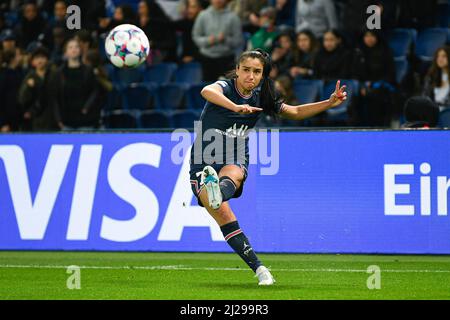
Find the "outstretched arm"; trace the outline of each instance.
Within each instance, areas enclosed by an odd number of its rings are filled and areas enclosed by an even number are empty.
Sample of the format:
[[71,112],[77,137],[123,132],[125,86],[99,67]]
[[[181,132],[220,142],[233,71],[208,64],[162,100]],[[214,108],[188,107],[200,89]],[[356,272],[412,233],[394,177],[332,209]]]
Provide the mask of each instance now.
[[337,106],[347,99],[347,94],[345,91],[346,85],[340,87],[340,81],[337,81],[335,91],[331,95],[329,99],[323,101],[295,106],[284,104],[281,111],[281,116],[288,119],[295,120],[302,120],[307,118],[312,117],[320,113],[329,109]]
[[237,105],[224,95],[223,90],[221,86],[217,84],[212,84],[203,88],[201,92],[202,97],[206,100],[216,105],[221,106],[234,112],[243,113],[250,113],[259,112],[263,110],[263,109],[246,105]]

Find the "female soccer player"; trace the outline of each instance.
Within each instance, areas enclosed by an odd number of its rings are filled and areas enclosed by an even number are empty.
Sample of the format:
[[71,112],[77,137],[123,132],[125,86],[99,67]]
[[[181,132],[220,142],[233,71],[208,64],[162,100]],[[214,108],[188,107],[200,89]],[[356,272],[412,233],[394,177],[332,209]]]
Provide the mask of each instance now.
[[[310,117],[342,103],[346,98],[345,86],[341,87],[338,80],[334,92],[329,99],[320,102],[295,106],[285,104],[275,90],[273,81],[269,77],[271,69],[270,57],[266,52],[259,50],[243,52],[238,60],[234,76],[227,80],[216,82],[203,88],[201,94],[207,101],[201,115],[201,135],[198,134],[191,152],[190,175],[192,189],[198,200],[199,205],[204,206],[220,227],[226,241],[256,274],[260,285],[272,285],[275,281],[270,272],[257,257],[251,246],[249,241],[240,228],[235,215],[231,209],[229,203],[229,199],[241,197],[243,185],[247,177],[249,159],[247,130],[253,128],[262,113],[280,116],[295,120],[300,120]],[[210,138],[214,137],[215,148],[208,147]],[[223,138],[218,149],[218,137]]]

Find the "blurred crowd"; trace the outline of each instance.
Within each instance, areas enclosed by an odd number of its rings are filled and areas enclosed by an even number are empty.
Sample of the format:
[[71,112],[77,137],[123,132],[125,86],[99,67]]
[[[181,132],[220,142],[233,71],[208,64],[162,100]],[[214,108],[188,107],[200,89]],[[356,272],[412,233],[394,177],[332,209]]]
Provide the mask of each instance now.
[[[159,1],[143,0],[138,2],[128,1],[2,0],[0,6],[0,132],[29,131],[45,131],[104,128],[103,118],[109,95],[116,85],[108,71],[108,63],[102,47],[106,34],[117,25],[128,23],[139,26],[150,39],[151,52],[144,67],[167,63],[186,64],[197,63],[201,66],[203,83],[215,81],[234,67],[236,55],[243,50],[261,48],[270,53],[274,64],[271,76],[289,104],[305,103],[295,84],[319,79],[324,85],[337,79],[352,79],[354,84],[351,100],[346,108],[344,117],[334,119],[324,114],[300,124],[313,126],[392,127],[404,120],[404,103],[412,96],[424,96],[442,112],[449,107],[449,53],[448,41],[434,50],[431,57],[419,57],[413,47],[408,47],[405,56],[397,57],[389,43],[391,31],[398,29],[413,30],[419,33],[423,30],[449,27],[449,1],[390,0],[382,1],[348,0],[174,0],[178,18],[174,19]],[[67,25],[67,6],[77,4],[81,9],[81,30],[68,30]],[[381,29],[368,29],[366,23],[370,14],[365,10],[374,3],[381,18]],[[279,126],[299,125],[277,119],[269,119]],[[405,62],[408,67],[399,74],[398,61]],[[319,94],[312,99],[321,99]]]

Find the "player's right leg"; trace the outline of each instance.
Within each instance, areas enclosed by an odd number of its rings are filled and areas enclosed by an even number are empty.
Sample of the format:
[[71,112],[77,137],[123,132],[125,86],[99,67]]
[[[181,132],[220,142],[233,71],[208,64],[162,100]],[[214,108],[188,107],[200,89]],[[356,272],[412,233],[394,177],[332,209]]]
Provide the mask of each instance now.
[[222,197],[222,193],[220,187],[220,183],[218,175],[214,168],[210,166],[205,166],[202,172],[201,183],[206,189],[208,197],[208,202],[210,207],[217,210],[221,206],[223,198]]
[[246,171],[241,166],[232,164],[233,165],[226,165],[221,168],[219,173],[211,166],[205,166],[202,171],[201,176],[201,185],[205,186],[208,195],[209,205],[214,209],[218,209],[223,201],[226,201],[234,197],[237,191],[239,197],[242,191],[240,189],[246,177]]

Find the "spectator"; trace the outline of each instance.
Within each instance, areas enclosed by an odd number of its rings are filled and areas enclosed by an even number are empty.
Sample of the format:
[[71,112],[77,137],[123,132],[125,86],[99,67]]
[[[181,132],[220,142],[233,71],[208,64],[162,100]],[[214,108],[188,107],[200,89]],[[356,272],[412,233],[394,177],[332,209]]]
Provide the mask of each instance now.
[[287,26],[291,28],[295,28],[295,12],[297,4],[297,0],[275,0],[275,7],[277,11],[277,16],[276,25],[281,27],[282,26]]
[[[274,82],[274,87],[279,93],[281,98],[286,104],[293,105],[298,105],[299,103],[295,96],[292,82],[289,76],[279,76]],[[258,122],[257,127],[264,127],[295,126],[300,126],[298,121],[283,119],[277,116],[273,116],[264,114]]]
[[53,15],[48,24],[45,33],[45,37],[43,42],[47,48],[53,49],[54,45],[54,31],[56,28],[63,31],[64,35],[64,38],[69,37],[73,32],[67,28],[67,21],[66,17],[67,13],[67,3],[63,0],[57,0],[54,4]]
[[450,90],[449,80],[450,76],[449,62],[450,52],[450,47],[440,47],[435,53],[432,64],[425,78],[424,90],[423,94],[431,98],[431,100],[437,104],[441,110],[450,107],[450,98],[449,94]]
[[122,4],[117,7],[114,12],[114,16],[111,18],[107,18],[109,17],[99,19],[99,33],[107,33],[113,29],[117,26],[123,24],[132,24],[137,25],[136,17],[135,13],[130,5],[126,4]]
[[16,33],[19,41],[19,45],[23,48],[26,48],[32,41],[42,40],[38,38],[41,36],[43,37],[46,29],[46,22],[43,18],[38,12],[38,8],[35,2],[30,0],[25,3],[23,7],[23,15],[19,24],[16,28]]
[[53,86],[51,82],[55,76],[55,69],[49,63],[49,51],[44,47],[39,47],[33,51],[31,58],[31,65],[33,69],[27,74],[20,87],[19,94],[19,102],[24,111],[23,117],[25,123],[29,124],[28,129],[35,131],[52,131],[57,129],[51,102],[54,94],[53,90]]
[[289,74],[292,78],[300,77],[305,78],[311,78],[314,72],[313,71],[314,62],[318,49],[318,44],[316,39],[314,35],[311,31],[307,30],[303,30],[297,34],[296,45],[293,51],[293,58],[290,65]]
[[262,9],[268,5],[268,0],[231,0],[229,6],[229,8],[237,14],[241,20],[243,31],[248,33],[253,34],[260,28],[259,14]]
[[81,53],[79,42],[75,39],[70,39],[66,44],[64,50],[64,55],[67,60],[59,69],[56,76],[55,86],[56,96],[53,102],[55,107],[55,117],[59,128],[63,130],[78,129],[93,129],[98,127],[99,123],[98,113],[94,104],[97,98],[97,87],[95,77],[93,70],[85,65],[80,61]]
[[363,34],[361,46],[361,50],[356,53],[357,61],[353,64],[356,66],[354,74],[363,85],[361,87],[361,94],[365,108],[365,124],[371,126],[389,126],[393,112],[393,95],[396,83],[394,58],[389,46],[385,43],[376,30],[366,30]]
[[177,60],[176,49],[176,37],[174,25],[171,20],[157,2],[153,0],[143,0],[139,2],[138,13],[139,26],[146,34],[150,42],[151,54],[149,57],[150,63],[169,62],[174,62]]
[[311,30],[317,38],[321,38],[326,31],[332,29],[337,29],[338,25],[337,20],[334,3],[330,0],[298,0],[297,4],[296,31],[298,32],[305,29]]
[[226,8],[227,0],[211,0],[211,5],[205,10],[200,13],[193,27],[193,37],[194,41],[200,49],[201,60],[203,72],[203,81],[214,81],[221,76],[234,67],[236,51],[242,46],[242,31],[239,17],[233,12]]
[[107,72],[101,63],[101,57],[97,49],[88,49],[86,56],[86,65],[92,69],[94,73],[96,81],[97,91],[97,95],[95,100],[92,105],[92,112],[96,117],[100,118],[101,108],[106,105],[108,95],[113,89],[113,84],[109,77]]
[[275,40],[278,35],[278,33],[275,28],[276,14],[276,9],[272,7],[266,7],[261,10],[259,14],[260,16],[259,20],[260,28],[249,40],[248,46],[248,50],[251,50],[259,48],[269,53],[271,53],[274,40]]
[[283,98],[285,103],[291,105],[297,105],[301,103],[297,100],[297,99],[294,92],[292,80],[287,76],[279,76],[275,81],[275,89],[279,91]]
[[350,68],[351,58],[350,53],[343,44],[342,37],[337,30],[330,30],[325,33],[323,39],[322,46],[319,51],[314,62],[314,78],[329,81],[327,80],[344,79],[349,78],[350,74]]
[[[89,0],[71,0],[70,3],[74,4],[79,6],[82,13],[81,16],[81,22],[82,28],[91,31],[99,31],[99,25],[103,20],[106,15],[106,0],[97,0],[93,1]],[[126,15],[127,13],[123,13]]]
[[79,42],[81,51],[81,55],[83,64],[86,64],[87,56],[88,51],[93,47],[93,39],[89,31],[84,29],[77,31],[75,35],[75,39]]
[[61,65],[63,62],[63,46],[66,40],[66,33],[63,27],[55,27],[52,31],[52,46],[50,54],[50,60],[53,64],[57,65]]
[[21,69],[22,59],[22,50],[19,48],[13,51],[11,50],[3,52],[3,66],[0,71],[0,95],[1,99],[0,108],[0,118],[2,122],[0,124],[0,132],[6,132],[17,131],[21,128],[22,122],[22,110],[17,98],[18,91],[23,78],[23,70]]
[[[367,13],[367,8],[372,4],[374,4],[372,0],[344,0],[341,6],[341,13],[339,17],[340,25],[340,29],[348,44],[354,47],[358,46],[358,40],[364,27],[366,26],[366,22],[368,17]],[[384,25],[381,26],[384,28]]]
[[1,49],[4,51],[15,51],[17,46],[17,41],[16,36],[13,30],[9,29],[5,29],[0,36],[0,40],[2,45]]
[[419,128],[426,129],[436,127],[438,123],[439,119],[439,109],[433,101],[429,97],[419,96],[415,96],[408,99],[405,104],[404,109],[404,115],[406,122],[402,127],[405,128]]
[[196,19],[201,11],[205,9],[207,5],[204,1],[198,0],[188,0],[184,18],[175,22],[176,31],[181,32],[182,49],[181,58],[182,63],[188,63],[194,61],[198,61],[200,56],[198,47],[194,42],[192,38],[192,30]]
[[271,75],[272,79],[282,75],[287,75],[289,72],[289,68],[292,62],[293,58],[293,49],[294,45],[290,33],[286,32],[281,34],[277,40],[277,43],[274,48],[271,57],[273,64]]
[[[278,77],[275,81],[275,88],[281,94],[283,99],[286,104],[293,105],[299,105],[300,103],[295,95],[292,81],[290,77],[285,75]],[[277,119],[280,124],[287,126],[292,126],[297,127],[302,124],[297,121],[285,119]]]

